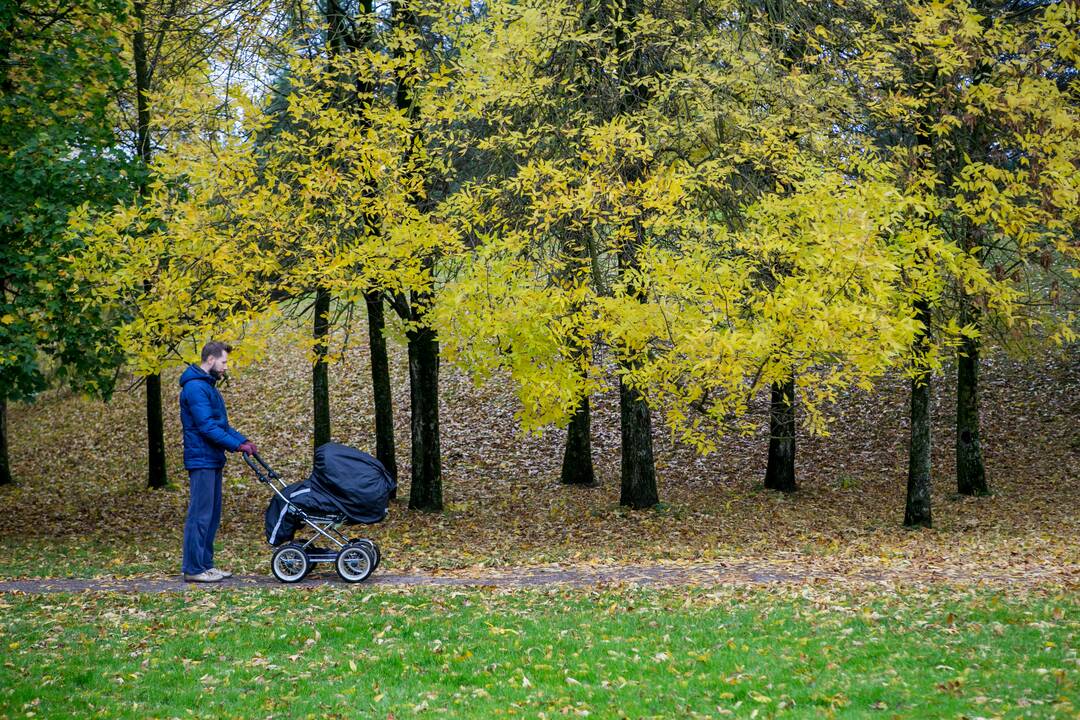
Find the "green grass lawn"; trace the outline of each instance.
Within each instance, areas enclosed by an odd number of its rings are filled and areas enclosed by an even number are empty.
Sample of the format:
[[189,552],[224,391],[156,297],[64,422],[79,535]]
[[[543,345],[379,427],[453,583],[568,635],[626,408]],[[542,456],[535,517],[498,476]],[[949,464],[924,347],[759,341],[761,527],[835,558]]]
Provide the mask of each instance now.
[[627,589],[496,592],[439,588],[394,592],[327,586],[314,589],[286,588],[247,592],[193,592],[181,595],[115,595],[0,596],[4,658],[0,673],[0,717],[237,717],[325,718],[442,716],[463,717],[821,717],[1075,717],[1080,702],[1077,683],[1080,606],[1075,593],[1010,595],[984,590],[917,589],[856,591],[804,586],[779,589],[659,590]]

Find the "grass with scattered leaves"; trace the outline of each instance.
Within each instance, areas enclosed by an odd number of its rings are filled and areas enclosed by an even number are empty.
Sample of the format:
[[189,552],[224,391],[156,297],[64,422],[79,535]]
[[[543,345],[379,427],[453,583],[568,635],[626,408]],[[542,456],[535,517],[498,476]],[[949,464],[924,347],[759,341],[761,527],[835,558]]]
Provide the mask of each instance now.
[[661,591],[624,588],[511,593],[439,589],[371,593],[359,588],[324,587],[319,589],[139,596],[106,594],[0,597],[5,622],[0,635],[6,653],[0,672],[0,716],[144,718],[187,717],[243,718],[466,717],[763,717],[1074,717],[1080,701],[1077,677],[1080,606],[1075,595],[1034,594],[1008,595],[982,590],[843,591],[812,587],[765,590]]

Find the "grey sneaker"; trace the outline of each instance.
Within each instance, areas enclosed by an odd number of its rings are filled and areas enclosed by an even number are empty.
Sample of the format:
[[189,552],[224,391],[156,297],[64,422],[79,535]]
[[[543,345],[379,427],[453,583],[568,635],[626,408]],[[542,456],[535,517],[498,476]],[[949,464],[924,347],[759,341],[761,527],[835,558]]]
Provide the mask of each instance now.
[[232,572],[216,568],[211,568],[208,572],[214,573],[218,575],[223,579],[232,577],[233,573]]
[[208,570],[201,573],[193,574],[184,574],[184,579],[186,582],[209,583],[219,582],[224,578],[212,570]]

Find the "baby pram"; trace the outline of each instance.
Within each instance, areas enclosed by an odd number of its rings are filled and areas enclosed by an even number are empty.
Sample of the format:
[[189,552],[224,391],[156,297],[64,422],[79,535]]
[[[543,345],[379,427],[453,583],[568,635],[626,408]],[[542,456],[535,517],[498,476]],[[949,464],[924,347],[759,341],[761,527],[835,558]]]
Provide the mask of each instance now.
[[[397,484],[377,459],[356,449],[336,443],[326,443],[315,450],[314,472],[305,480],[288,485],[259,455],[245,455],[244,459],[260,481],[271,487],[275,495],[266,511],[265,520],[267,541],[275,547],[270,565],[273,573],[280,582],[295,583],[305,578],[316,562],[333,562],[339,576],[347,582],[361,582],[371,575],[382,559],[380,549],[373,540],[348,538],[340,531],[344,526],[379,523],[387,516],[389,497]],[[315,534],[305,542],[294,541],[297,530],[305,525],[312,529]],[[321,537],[333,545],[332,549],[318,547],[314,544]]]

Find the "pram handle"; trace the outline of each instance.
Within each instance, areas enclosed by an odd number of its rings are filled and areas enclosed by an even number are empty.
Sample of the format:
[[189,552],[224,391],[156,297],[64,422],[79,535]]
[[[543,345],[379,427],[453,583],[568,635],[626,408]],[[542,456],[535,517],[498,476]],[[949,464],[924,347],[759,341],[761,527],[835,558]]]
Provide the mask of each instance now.
[[[275,471],[256,453],[253,454],[243,453],[244,460],[253,471],[261,482],[268,483],[272,479],[279,479],[280,475]],[[252,456],[266,472],[265,476],[252,460]]]

